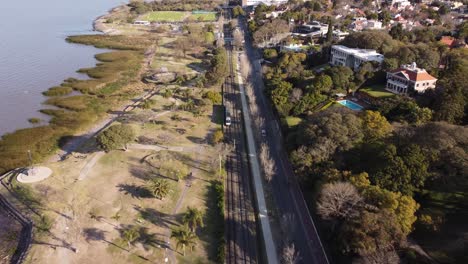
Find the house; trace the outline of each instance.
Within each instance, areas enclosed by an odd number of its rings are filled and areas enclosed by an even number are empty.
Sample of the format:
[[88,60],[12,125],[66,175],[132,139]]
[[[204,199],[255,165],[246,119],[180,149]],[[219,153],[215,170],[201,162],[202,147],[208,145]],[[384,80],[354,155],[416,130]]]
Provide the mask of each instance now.
[[295,29],[295,35],[306,37],[314,37],[318,38],[323,36],[327,34],[328,30],[328,24],[324,24],[317,21],[312,21],[312,22],[308,24],[304,24],[300,26]]
[[428,89],[434,89],[437,81],[437,79],[429,74],[426,70],[417,67],[416,62],[408,65],[404,65],[400,68],[389,72],[387,72],[387,79],[386,90],[396,94],[407,94],[414,91],[420,93],[424,93]]
[[288,0],[242,0],[242,6],[256,6],[262,3],[269,6],[272,5],[278,5],[283,4],[288,2]]
[[349,33],[347,32],[342,31],[338,30],[333,30],[332,36],[334,40],[339,41],[344,39],[345,37],[349,35]]
[[354,70],[357,71],[362,63],[371,61],[380,63],[384,60],[384,56],[376,52],[375,50],[350,48],[345,46],[339,45],[332,45],[331,52],[330,64],[336,66],[345,66],[349,67]]
[[450,48],[454,48],[457,43],[456,44],[456,39],[454,37],[448,36],[442,36],[439,42],[442,44],[443,44],[449,47]]
[[371,30],[374,29],[382,29],[382,22],[374,20],[367,20],[366,18],[358,17],[359,18],[355,18],[353,22],[351,23],[349,27],[350,29],[355,31],[359,31],[367,29]]

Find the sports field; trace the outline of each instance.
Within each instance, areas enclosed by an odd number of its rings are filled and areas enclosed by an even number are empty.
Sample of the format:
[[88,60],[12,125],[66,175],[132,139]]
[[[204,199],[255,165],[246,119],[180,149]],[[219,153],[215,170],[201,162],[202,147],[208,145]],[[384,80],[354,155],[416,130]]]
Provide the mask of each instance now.
[[216,12],[204,12],[196,13],[180,11],[155,11],[149,13],[143,17],[143,19],[152,22],[181,22],[187,19],[193,21],[216,21]]

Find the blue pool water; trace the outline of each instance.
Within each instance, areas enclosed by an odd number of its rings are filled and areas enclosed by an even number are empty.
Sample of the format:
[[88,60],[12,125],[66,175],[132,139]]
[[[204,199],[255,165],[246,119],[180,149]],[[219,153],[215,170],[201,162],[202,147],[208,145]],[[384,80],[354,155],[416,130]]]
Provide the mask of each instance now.
[[351,101],[347,100],[338,100],[340,101],[336,101],[340,104],[346,107],[356,111],[360,111],[364,109],[362,106]]

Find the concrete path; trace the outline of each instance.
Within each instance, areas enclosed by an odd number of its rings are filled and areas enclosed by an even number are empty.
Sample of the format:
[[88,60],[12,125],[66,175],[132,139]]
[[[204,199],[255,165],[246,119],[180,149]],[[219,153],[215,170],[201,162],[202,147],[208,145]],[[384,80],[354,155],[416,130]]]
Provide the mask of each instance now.
[[94,157],[91,158],[82,169],[78,178],[80,181],[85,179],[91,170],[94,166],[105,153],[104,151],[101,151],[94,154]]

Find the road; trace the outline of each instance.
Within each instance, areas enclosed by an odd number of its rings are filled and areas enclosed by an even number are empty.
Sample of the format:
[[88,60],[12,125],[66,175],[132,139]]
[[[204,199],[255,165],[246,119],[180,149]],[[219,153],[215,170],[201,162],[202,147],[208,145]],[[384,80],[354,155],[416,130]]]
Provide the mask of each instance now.
[[[234,71],[232,63],[232,47],[227,43],[226,48],[228,56],[229,69],[230,75],[227,77],[223,86],[223,104],[228,110],[232,120],[230,126],[224,126],[225,139],[229,144],[233,145],[233,152],[227,156],[226,165],[226,213],[226,263],[231,264],[244,264],[257,263],[257,243],[255,217],[253,213],[254,211],[252,206],[253,202],[249,182],[250,175],[246,155],[242,123],[242,118],[240,114],[240,99],[237,86],[234,81]],[[229,38],[230,34],[229,30],[226,26],[225,32],[225,36]]]
[[[271,155],[275,162],[277,169],[277,173],[271,182],[272,185],[274,201],[281,216],[287,216],[289,230],[287,238],[283,237],[281,242],[288,240],[293,242],[300,255],[300,263],[328,264],[329,263],[314,223],[300,189],[294,175],[293,169],[288,159],[286,151],[284,147],[283,137],[276,117],[273,113],[271,105],[265,96],[261,68],[259,61],[260,57],[257,52],[248,36],[245,36],[245,52],[252,66],[252,75],[250,79],[255,91],[260,117],[264,117],[267,134],[264,140],[270,149]],[[242,20],[238,23],[244,33],[247,31],[246,22]],[[276,243],[279,247],[282,244]]]

